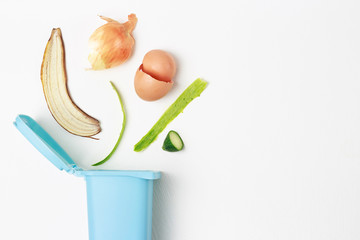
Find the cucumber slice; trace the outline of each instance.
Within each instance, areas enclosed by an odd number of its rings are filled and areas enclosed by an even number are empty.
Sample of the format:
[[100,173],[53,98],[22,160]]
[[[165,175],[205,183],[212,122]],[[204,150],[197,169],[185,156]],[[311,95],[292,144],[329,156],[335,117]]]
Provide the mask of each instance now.
[[157,137],[165,128],[168,124],[180,114],[190,102],[201,94],[207,86],[207,82],[199,78],[198,77],[191,85],[186,88],[183,92],[175,101],[164,113],[160,118],[144,137],[134,146],[134,151],[139,152],[147,148]]
[[172,130],[170,130],[165,139],[163,144],[162,149],[169,152],[175,152],[179,151],[183,149],[184,145],[183,141],[178,133]]

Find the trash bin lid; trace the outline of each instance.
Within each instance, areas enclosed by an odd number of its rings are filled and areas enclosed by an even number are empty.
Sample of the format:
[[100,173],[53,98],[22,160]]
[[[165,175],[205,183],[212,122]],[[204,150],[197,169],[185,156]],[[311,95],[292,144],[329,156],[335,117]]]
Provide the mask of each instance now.
[[15,120],[14,124],[19,131],[26,137],[35,148],[39,151],[51,162],[59,169],[70,173],[74,173],[76,171],[81,170],[70,157],[51,136],[34,120],[30,117],[25,115],[18,115]]

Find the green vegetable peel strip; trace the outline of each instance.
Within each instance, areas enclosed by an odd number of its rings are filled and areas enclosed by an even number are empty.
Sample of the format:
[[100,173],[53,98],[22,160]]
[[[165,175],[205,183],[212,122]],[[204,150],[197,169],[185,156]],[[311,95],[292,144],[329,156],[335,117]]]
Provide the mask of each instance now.
[[98,166],[103,164],[110,159],[113,154],[116,150],[122,138],[124,131],[126,123],[126,116],[123,103],[121,99],[120,93],[119,92],[113,83],[110,81],[111,84],[113,88],[117,94],[121,107],[123,114],[123,119],[122,128],[118,139],[115,145],[110,153],[101,161],[92,165],[93,166]]
[[134,151],[139,152],[143,150],[149,146],[165,128],[170,122],[178,116],[191,101],[197,97],[199,97],[202,92],[206,88],[207,82],[199,78],[198,78],[187,88],[184,91],[166,111],[149,131],[134,147]]

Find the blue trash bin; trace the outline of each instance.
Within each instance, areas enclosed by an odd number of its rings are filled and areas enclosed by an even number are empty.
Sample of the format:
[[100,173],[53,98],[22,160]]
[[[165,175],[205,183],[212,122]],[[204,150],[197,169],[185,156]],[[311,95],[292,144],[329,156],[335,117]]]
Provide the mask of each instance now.
[[78,167],[74,161],[69,156],[43,128],[35,121],[31,117],[24,115],[18,115],[14,124],[21,133],[49,160],[58,168],[76,176],[85,178],[87,190],[88,224],[89,228],[89,240],[151,240],[152,224],[153,181],[160,178],[161,174],[157,171],[139,171],[117,170],[84,170]]

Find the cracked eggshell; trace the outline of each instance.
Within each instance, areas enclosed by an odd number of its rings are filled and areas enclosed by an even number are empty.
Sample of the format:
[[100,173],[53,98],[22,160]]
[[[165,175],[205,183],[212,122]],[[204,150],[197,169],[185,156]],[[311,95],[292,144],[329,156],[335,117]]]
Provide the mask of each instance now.
[[169,92],[173,85],[173,81],[171,79],[167,82],[155,79],[150,75],[144,72],[143,69],[143,63],[138,69],[135,76],[134,83],[135,90],[138,96],[144,100],[149,101],[154,101],[159,99],[164,96]]
[[152,76],[154,78],[161,81],[170,82],[173,78],[176,72],[176,65],[175,61],[173,57],[170,53],[167,52],[162,50],[156,49],[157,50],[152,50],[146,53],[146,55],[144,56],[142,64],[143,64],[143,71],[148,74]]

